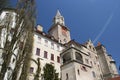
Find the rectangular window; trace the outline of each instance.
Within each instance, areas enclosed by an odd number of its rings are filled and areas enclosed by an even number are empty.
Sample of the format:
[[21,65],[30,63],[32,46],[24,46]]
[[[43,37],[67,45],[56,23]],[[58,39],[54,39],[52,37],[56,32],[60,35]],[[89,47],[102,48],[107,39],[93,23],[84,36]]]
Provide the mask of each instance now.
[[57,62],[60,63],[60,58],[61,57],[57,56]]
[[96,75],[94,71],[92,71],[92,74],[95,79]]
[[22,42],[21,41],[19,46],[20,50],[24,49],[23,48],[24,43]]
[[89,57],[91,58],[91,54],[92,53],[88,52]]
[[78,71],[78,75],[80,75],[80,72],[78,68],[77,73]]
[[38,42],[41,43],[41,38],[42,37],[38,36]]
[[44,58],[47,58],[47,51],[44,51]]
[[30,67],[30,73],[33,73],[34,69],[33,67]]
[[40,56],[40,49],[38,47],[36,50],[36,55]]
[[51,48],[54,49],[54,43],[51,43]]
[[91,62],[90,60],[91,66],[93,66],[92,60]]
[[59,52],[60,48],[57,44],[57,49]]
[[51,60],[55,61],[54,60],[54,54],[51,54]]
[[45,40],[45,46],[48,46],[48,40]]
[[69,76],[68,77],[68,73],[66,73],[66,80],[68,80]]
[[85,59],[86,63],[89,64],[89,60],[87,59]]

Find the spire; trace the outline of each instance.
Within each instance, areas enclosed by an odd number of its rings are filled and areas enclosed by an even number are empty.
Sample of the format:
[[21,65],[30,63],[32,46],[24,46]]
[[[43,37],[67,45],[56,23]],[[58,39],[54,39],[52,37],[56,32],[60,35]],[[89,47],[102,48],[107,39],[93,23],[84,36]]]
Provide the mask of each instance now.
[[59,10],[57,10],[56,16],[61,16],[61,14]]
[[92,42],[90,38],[89,40],[87,41],[91,43]]
[[61,25],[65,25],[64,17],[62,16],[59,10],[57,10],[57,12],[53,20],[53,24],[55,24],[59,23]]

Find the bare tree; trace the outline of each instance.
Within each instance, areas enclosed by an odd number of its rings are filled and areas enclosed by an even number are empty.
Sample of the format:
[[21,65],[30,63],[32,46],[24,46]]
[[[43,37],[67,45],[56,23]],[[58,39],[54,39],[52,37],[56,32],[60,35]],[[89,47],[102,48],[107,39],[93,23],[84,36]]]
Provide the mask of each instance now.
[[[10,42],[8,39],[12,29],[10,24],[11,17],[9,15],[9,18],[4,20],[7,20],[7,26],[6,24],[2,25],[3,27],[0,31],[4,28],[5,28],[5,38],[3,54],[3,58],[4,62],[3,62],[1,71],[0,76],[0,80],[18,80],[16,79],[22,80],[26,80],[27,78],[28,69],[30,64],[29,61],[30,63],[31,54],[32,52],[33,32],[35,24],[35,1],[33,0],[19,0],[16,11],[17,15],[16,21],[16,25],[14,29],[14,31],[12,31],[12,38]],[[12,66],[9,66],[13,63],[11,63],[11,59],[14,63],[15,60],[15,65],[13,66],[15,66],[13,69]],[[17,50],[16,60],[12,59],[13,55],[16,53]],[[22,49],[21,47],[22,44]],[[10,73],[9,75],[7,74]],[[22,7],[21,5],[22,3]]]

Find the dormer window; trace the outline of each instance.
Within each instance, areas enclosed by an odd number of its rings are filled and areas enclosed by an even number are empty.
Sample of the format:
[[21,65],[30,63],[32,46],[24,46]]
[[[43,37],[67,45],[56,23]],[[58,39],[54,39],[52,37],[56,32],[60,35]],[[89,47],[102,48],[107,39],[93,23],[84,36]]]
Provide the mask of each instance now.
[[89,45],[90,50],[91,48],[91,46]]
[[54,49],[54,43],[51,43],[51,48]]
[[67,41],[68,40],[64,39],[64,42],[67,43]]
[[93,48],[93,51],[95,51],[95,48]]

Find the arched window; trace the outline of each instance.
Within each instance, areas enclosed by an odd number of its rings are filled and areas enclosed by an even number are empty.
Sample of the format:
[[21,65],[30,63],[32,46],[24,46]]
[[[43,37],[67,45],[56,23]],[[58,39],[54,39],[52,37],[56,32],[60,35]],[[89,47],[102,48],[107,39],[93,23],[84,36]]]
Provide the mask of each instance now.
[[71,60],[71,56],[70,53],[67,53],[63,55],[63,63],[69,62]]
[[83,59],[81,54],[77,52],[75,53],[76,59],[76,60],[82,63],[83,63]]

